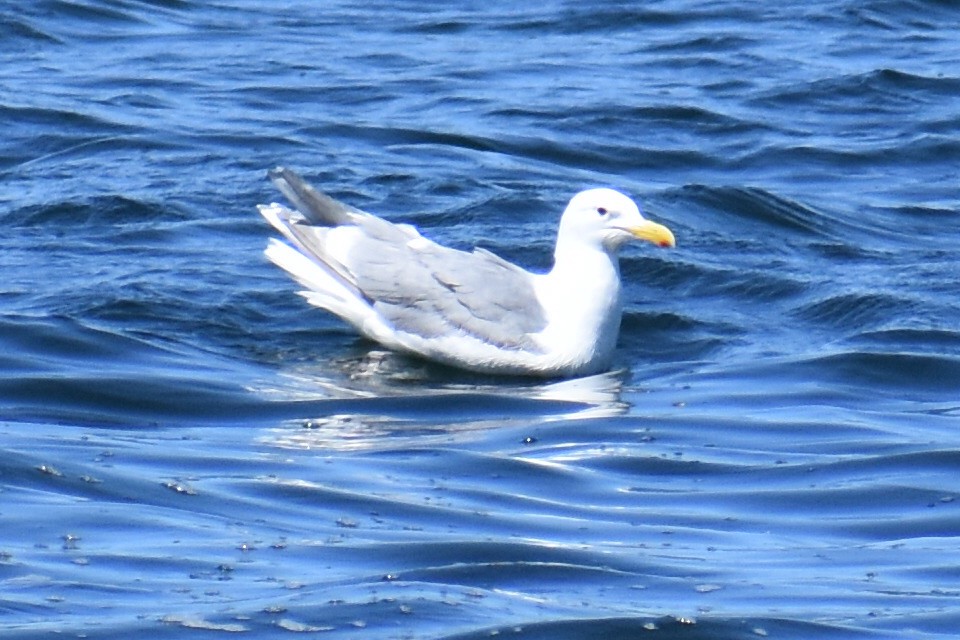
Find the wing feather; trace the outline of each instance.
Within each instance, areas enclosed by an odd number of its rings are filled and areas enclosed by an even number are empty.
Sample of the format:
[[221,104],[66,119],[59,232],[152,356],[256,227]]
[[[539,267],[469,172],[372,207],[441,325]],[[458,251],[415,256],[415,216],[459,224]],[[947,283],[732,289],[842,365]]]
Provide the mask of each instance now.
[[[503,349],[541,351],[532,336],[545,328],[547,319],[534,290],[531,274],[482,248],[468,252],[442,246],[423,237],[411,225],[398,225],[344,204],[316,190],[290,169],[278,168],[270,172],[270,178],[298,209],[299,216],[288,210],[280,215],[282,224],[273,223],[298,249],[352,289],[398,330],[426,339],[456,336],[468,336]],[[353,226],[349,247],[330,246],[335,242],[337,229]]]
[[395,238],[386,238],[370,235],[351,252],[353,260],[347,267],[366,297],[374,302],[374,307],[401,330],[428,338],[457,333],[464,334],[506,349],[536,350],[536,345],[530,336],[542,330],[546,324],[545,314],[536,297],[529,273],[486,252],[466,252],[441,246],[428,240],[397,242]]

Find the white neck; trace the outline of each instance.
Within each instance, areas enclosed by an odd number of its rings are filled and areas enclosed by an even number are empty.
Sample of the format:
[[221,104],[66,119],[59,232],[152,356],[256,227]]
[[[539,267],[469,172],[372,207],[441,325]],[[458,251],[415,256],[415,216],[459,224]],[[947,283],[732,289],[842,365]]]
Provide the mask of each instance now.
[[541,341],[547,349],[572,362],[586,365],[593,363],[599,366],[607,361],[615,348],[622,313],[619,266],[617,257],[597,248],[578,242],[558,242],[553,270],[539,277],[537,284],[537,294],[547,314],[549,325],[541,336]]

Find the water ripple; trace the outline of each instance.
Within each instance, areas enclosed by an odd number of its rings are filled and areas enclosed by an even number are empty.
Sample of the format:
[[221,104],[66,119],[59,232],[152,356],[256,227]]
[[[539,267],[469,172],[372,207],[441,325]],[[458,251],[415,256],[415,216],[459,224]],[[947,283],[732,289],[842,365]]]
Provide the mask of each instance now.
[[[875,2],[846,7],[669,2],[646,8],[604,4],[447,7],[392,2],[280,4],[38,0],[0,17],[0,116],[11,125],[0,150],[0,268],[0,519],[0,637],[217,637],[230,635],[419,638],[765,637],[814,638],[953,637],[958,626],[955,549],[960,493],[957,430],[960,341],[956,278],[957,15],[945,2]],[[574,382],[511,380],[466,374],[384,352],[295,296],[292,285],[261,256],[268,230],[252,205],[277,198],[263,171],[281,162],[299,168],[326,191],[459,247],[483,246],[533,269],[549,268],[558,213],[575,190],[600,185],[621,188],[677,233],[677,250],[627,247],[622,262],[625,313],[614,372]]]

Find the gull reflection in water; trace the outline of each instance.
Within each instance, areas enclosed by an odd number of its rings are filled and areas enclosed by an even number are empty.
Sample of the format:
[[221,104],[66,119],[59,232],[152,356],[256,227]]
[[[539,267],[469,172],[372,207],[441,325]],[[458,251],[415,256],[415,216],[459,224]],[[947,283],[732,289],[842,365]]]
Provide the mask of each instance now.
[[347,361],[291,368],[281,372],[280,383],[255,390],[276,403],[281,423],[262,438],[264,443],[283,448],[349,450],[362,450],[416,446],[431,446],[461,442],[488,430],[511,427],[537,426],[556,421],[610,417],[625,414],[629,405],[621,400],[624,371],[616,371],[579,378],[550,381],[470,375],[414,360],[390,352],[372,351]]

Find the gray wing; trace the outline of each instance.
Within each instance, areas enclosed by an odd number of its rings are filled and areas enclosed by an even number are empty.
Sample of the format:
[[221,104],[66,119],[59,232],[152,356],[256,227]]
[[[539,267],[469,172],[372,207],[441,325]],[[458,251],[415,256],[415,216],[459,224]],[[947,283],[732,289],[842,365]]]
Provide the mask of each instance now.
[[530,336],[546,327],[545,314],[536,297],[529,273],[484,251],[464,252],[444,247],[428,241],[419,241],[412,248],[407,242],[395,243],[369,236],[369,247],[359,246],[355,262],[349,266],[360,288],[378,311],[401,330],[428,338],[433,338],[462,333],[504,349],[537,350],[537,346]]
[[[408,225],[397,225],[339,202],[314,189],[288,169],[279,168],[270,172],[270,177],[303,215],[304,220],[292,223],[290,228],[300,247],[346,282],[399,330],[429,339],[453,335],[467,335],[504,349],[536,351],[538,347],[530,336],[546,327],[546,316],[536,296],[530,273],[482,249],[469,252],[444,247],[424,238]],[[311,227],[321,234],[322,228],[353,224],[361,230],[360,239],[342,262],[331,260],[322,250],[323,243],[315,242]]]

